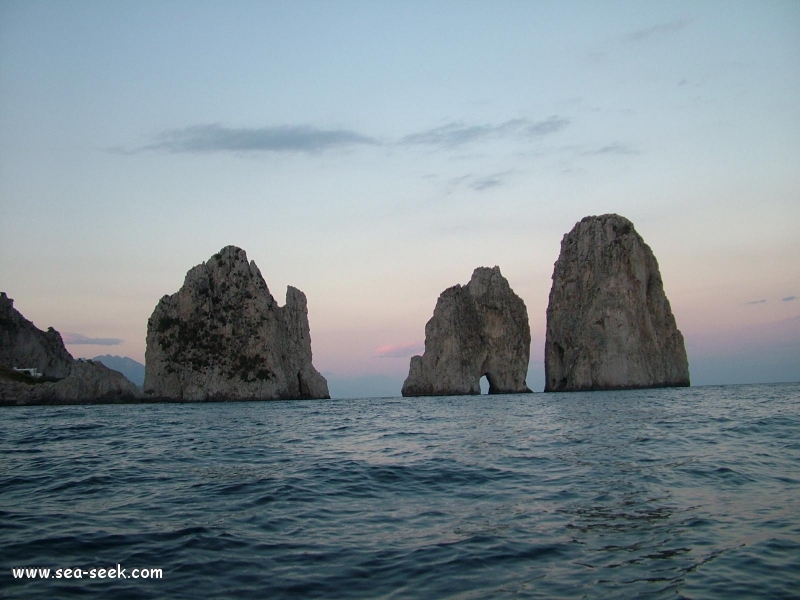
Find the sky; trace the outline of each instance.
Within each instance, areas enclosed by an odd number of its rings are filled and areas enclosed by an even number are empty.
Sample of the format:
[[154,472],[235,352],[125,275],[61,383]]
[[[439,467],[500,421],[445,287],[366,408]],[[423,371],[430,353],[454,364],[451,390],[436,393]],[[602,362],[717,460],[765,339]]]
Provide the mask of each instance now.
[[790,1],[390,1],[0,1],[0,287],[38,328],[56,327],[74,357],[116,354],[144,362],[147,320],[161,297],[178,291],[188,270],[233,243],[256,262],[280,305],[290,284],[307,294],[314,366],[327,377],[332,396],[398,396],[412,355],[422,350],[425,326],[443,289],[468,282],[475,267],[497,265],[528,308],[532,339],[528,385],[536,392],[544,387],[543,352],[548,296],[561,239],[583,216],[615,212],[630,219],[658,259],[668,298],[686,342],[693,385],[800,380],[800,2]]

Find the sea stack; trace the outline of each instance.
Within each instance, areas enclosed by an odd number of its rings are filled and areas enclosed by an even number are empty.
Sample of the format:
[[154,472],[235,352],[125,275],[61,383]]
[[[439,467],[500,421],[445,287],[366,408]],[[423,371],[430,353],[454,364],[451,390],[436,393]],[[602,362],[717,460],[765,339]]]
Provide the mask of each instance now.
[[188,272],[183,285],[179,291],[160,300],[148,322],[144,391],[149,396],[195,401],[215,400],[329,398],[327,382],[313,366],[306,296],[299,289],[288,286],[285,306],[278,306],[254,261],[249,263],[245,251],[234,246],[228,246]]
[[545,392],[685,386],[690,384],[687,358],[683,337],[678,329],[665,293],[656,257],[628,219],[615,214],[585,217],[562,239],[560,256],[555,264],[548,307],[545,352]]
[[499,267],[475,269],[469,283],[465,286],[457,285],[447,289],[439,296],[433,315],[425,327],[425,352],[411,358],[409,374],[402,387],[402,396],[464,395],[480,393],[480,378],[485,375],[488,381],[490,394],[531,392],[525,384],[530,354],[530,332],[526,307],[522,299],[517,296],[501,273]]

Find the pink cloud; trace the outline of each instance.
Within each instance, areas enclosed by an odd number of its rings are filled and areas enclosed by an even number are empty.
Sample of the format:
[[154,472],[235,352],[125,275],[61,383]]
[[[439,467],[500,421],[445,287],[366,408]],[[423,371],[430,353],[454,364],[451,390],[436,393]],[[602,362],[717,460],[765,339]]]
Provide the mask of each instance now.
[[421,354],[424,350],[424,344],[421,342],[412,342],[414,343],[397,344],[383,345],[378,347],[373,350],[372,356],[379,358],[406,358],[417,354]]

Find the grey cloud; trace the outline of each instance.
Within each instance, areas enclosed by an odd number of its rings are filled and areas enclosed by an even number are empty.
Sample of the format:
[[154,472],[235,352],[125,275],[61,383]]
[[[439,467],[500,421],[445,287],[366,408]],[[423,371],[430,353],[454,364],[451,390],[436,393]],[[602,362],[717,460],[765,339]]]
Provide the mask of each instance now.
[[622,38],[626,41],[631,42],[641,42],[646,41],[654,37],[661,36],[673,33],[682,29],[690,24],[691,20],[687,18],[681,18],[674,21],[660,24],[644,29],[632,32]]
[[477,179],[468,185],[469,187],[476,191],[483,191],[492,188],[501,186],[505,184],[505,179],[512,174],[512,171],[505,171],[488,175]]
[[766,303],[768,301],[765,299],[761,299],[759,300],[749,301],[744,303],[744,304],[749,305],[754,305]]
[[464,186],[478,192],[504,185],[508,177],[519,171],[507,170],[506,171],[498,172],[485,175],[480,175],[473,173],[465,174],[448,180],[447,184],[451,189]]
[[450,186],[455,187],[460,185],[468,181],[473,178],[473,175],[469,174],[465,175],[450,179],[448,183]]
[[489,176],[479,180],[475,182],[470,185],[471,188],[477,191],[484,191],[484,190],[503,185],[504,182],[500,178],[493,176]]
[[542,121],[534,122],[527,119],[513,119],[496,125],[492,124],[470,125],[460,122],[452,122],[445,125],[408,135],[402,138],[399,143],[403,145],[424,145],[451,148],[481,140],[516,138],[534,138],[554,133],[563,129],[569,125],[569,119],[554,115]]
[[65,333],[63,336],[64,343],[70,345],[92,345],[113,346],[122,344],[124,340],[116,338],[93,338],[77,333]]
[[300,152],[313,153],[337,148],[360,145],[380,145],[376,139],[349,130],[337,129],[326,130],[308,126],[286,126],[255,128],[234,128],[224,127],[218,124],[194,126],[166,131],[160,134],[155,142],[138,150],[162,150],[178,153],[236,152]]
[[539,122],[530,124],[524,129],[524,133],[529,136],[538,136],[545,135],[557,132],[567,127],[570,123],[569,119],[563,118],[556,116],[552,116],[547,119]]
[[410,145],[418,144],[427,145],[455,146],[470,142],[480,138],[485,137],[490,134],[492,130],[492,126],[466,126],[460,123],[452,123],[447,125],[425,131],[408,135],[401,139],[399,143]]
[[626,144],[618,142],[614,142],[598,149],[585,151],[581,153],[582,156],[605,155],[609,154],[622,155],[627,155],[638,154],[638,152]]
[[[107,148],[108,152],[121,155],[132,155],[147,151],[164,151],[174,153],[203,153],[222,152],[245,153],[272,152],[298,152],[311,154],[348,147],[363,146],[385,146],[385,142],[352,130],[342,129],[323,129],[310,126],[299,125],[253,128],[233,128],[215,124],[206,124],[162,131],[150,144],[132,149],[119,146]],[[473,142],[497,139],[531,139],[556,133],[570,125],[570,119],[554,115],[543,120],[513,119],[497,124],[483,124],[473,125],[457,122],[403,136],[397,144],[408,146],[421,145],[446,148],[456,148]]]
[[797,298],[796,296],[792,295],[793,296],[789,296],[782,299],[783,302],[788,302],[796,300]]

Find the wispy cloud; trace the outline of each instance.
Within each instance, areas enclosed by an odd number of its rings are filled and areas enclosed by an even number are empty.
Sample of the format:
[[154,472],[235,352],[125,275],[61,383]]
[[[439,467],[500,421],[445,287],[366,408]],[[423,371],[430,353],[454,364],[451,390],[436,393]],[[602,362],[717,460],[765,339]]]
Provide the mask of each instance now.
[[539,137],[555,133],[567,127],[570,123],[569,119],[555,115],[541,121],[531,121],[527,119],[512,119],[499,124],[468,124],[461,122],[453,122],[434,128],[410,134],[400,139],[399,144],[404,145],[422,145],[452,148],[479,141],[514,138],[522,139]]
[[490,175],[473,182],[470,186],[473,190],[478,191],[483,191],[492,188],[502,186],[504,182],[499,176],[494,175]]
[[761,299],[759,300],[749,301],[744,303],[744,304],[749,305],[754,305],[766,303],[768,301],[765,299]]
[[468,126],[462,123],[451,123],[446,125],[405,136],[400,140],[400,144],[413,145],[424,145],[457,146],[490,136],[493,132],[497,132],[498,128],[487,125],[479,125]]
[[170,130],[161,133],[152,144],[147,145],[133,152],[160,150],[176,153],[247,152],[296,152],[315,153],[338,148],[366,145],[381,145],[376,139],[351,130],[341,129],[322,129],[310,126],[286,126],[255,128],[231,128],[216,124],[208,124]]
[[384,345],[378,347],[373,350],[373,357],[380,358],[404,358],[423,353],[424,351],[424,344],[420,342],[415,342],[413,343]]
[[523,128],[522,132],[524,136],[533,137],[546,135],[560,131],[565,128],[570,124],[570,120],[565,118],[554,115],[542,121],[531,123]]
[[687,18],[682,18],[665,23],[658,24],[651,27],[631,32],[623,37],[624,40],[630,42],[643,42],[651,39],[655,37],[663,36],[671,34],[687,27],[692,21]]
[[598,149],[588,150],[581,152],[581,156],[610,155],[631,155],[640,153],[636,150],[632,149],[629,145],[618,142],[615,142],[599,148]]
[[91,338],[79,333],[67,333],[63,334],[63,342],[68,345],[92,345],[113,346],[122,344],[124,340],[116,338]]
[[507,178],[514,173],[514,171],[509,170],[495,173],[482,177],[480,177],[468,184],[470,188],[476,191],[484,191],[492,188],[499,187],[505,184]]
[[796,300],[797,298],[797,297],[793,295],[791,296],[790,296],[783,298],[782,299],[783,302],[788,302]]
[[151,143],[133,149],[119,146],[107,148],[109,152],[124,155],[132,155],[150,151],[163,151],[173,153],[300,153],[314,154],[339,149],[361,146],[387,146],[393,144],[404,146],[426,146],[444,148],[454,148],[477,142],[505,139],[529,140],[553,134],[566,128],[570,123],[570,119],[555,115],[542,120],[513,119],[497,124],[470,124],[455,122],[403,136],[397,142],[383,141],[350,129],[327,129],[304,125],[288,125],[269,127],[227,127],[220,124],[205,124],[166,130],[157,135]]
[[[480,192],[505,185],[507,181],[512,175],[522,172],[518,170],[506,170],[487,174],[468,173],[448,179],[444,184],[447,188],[446,192],[448,195],[457,189],[465,187]],[[428,178],[435,181],[438,177],[430,177]]]

